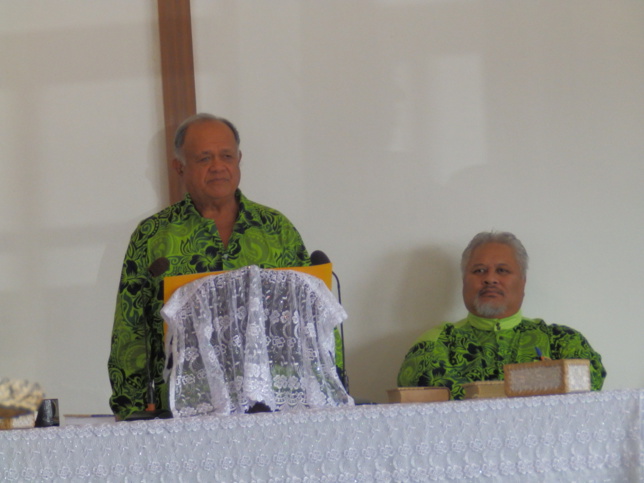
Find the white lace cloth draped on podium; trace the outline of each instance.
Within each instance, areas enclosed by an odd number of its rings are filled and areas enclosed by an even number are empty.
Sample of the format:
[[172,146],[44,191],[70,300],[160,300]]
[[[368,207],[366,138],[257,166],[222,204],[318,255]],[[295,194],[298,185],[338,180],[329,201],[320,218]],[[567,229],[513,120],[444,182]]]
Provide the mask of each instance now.
[[261,403],[273,410],[286,411],[314,407],[352,405],[353,401],[342,385],[336,370],[334,328],[347,318],[346,312],[321,280],[310,275],[290,270],[268,270],[251,266],[202,278],[177,289],[161,312],[168,325],[166,336],[166,356],[169,367],[166,372],[170,393],[170,405],[175,418],[203,414],[226,414],[247,412],[256,403]]

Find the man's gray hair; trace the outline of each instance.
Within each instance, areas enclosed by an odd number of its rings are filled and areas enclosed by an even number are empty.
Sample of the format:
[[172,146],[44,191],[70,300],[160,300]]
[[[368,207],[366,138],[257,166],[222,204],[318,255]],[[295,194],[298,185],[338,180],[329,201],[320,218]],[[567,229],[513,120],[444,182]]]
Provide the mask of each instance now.
[[470,242],[463,252],[461,260],[461,267],[462,275],[465,276],[466,269],[474,250],[480,246],[489,243],[498,243],[507,245],[512,247],[520,267],[521,273],[525,280],[527,274],[529,257],[525,248],[519,239],[513,234],[509,232],[497,232],[491,231],[478,233]]
[[183,147],[187,131],[190,126],[197,123],[211,121],[216,121],[221,122],[230,128],[232,132],[238,148],[240,144],[240,138],[238,130],[229,120],[206,113],[198,113],[187,118],[180,124],[175,133],[174,142],[174,153],[176,158],[183,164],[185,164],[185,160],[183,151]]

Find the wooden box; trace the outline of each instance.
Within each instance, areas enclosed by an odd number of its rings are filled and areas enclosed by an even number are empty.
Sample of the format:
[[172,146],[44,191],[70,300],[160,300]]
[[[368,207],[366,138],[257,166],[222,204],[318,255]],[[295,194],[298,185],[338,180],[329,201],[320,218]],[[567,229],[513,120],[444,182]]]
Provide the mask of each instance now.
[[560,360],[547,360],[528,363],[510,364],[504,366],[505,380],[505,391],[508,396],[522,396],[559,394],[590,391],[591,387],[590,378],[590,364],[588,359],[562,359]]
[[389,403],[416,403],[427,402],[448,401],[450,398],[450,392],[448,388],[444,387],[399,387],[399,388],[388,390]]
[[479,399],[498,398],[507,397],[505,391],[505,381],[477,381],[475,382],[467,383],[462,385],[464,392],[464,399]]

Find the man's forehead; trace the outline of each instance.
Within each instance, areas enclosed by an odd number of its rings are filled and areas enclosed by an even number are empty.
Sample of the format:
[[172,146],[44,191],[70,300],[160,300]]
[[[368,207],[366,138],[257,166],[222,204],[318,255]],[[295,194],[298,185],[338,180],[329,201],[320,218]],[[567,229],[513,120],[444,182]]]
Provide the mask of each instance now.
[[473,252],[469,261],[471,265],[481,265],[485,264],[502,265],[514,265],[518,263],[514,248],[510,245],[498,243],[487,243],[476,248]]
[[477,260],[479,261],[474,261],[470,264],[473,266],[478,266],[489,265],[491,264],[496,266],[511,265],[516,263],[516,262],[512,260],[513,261],[507,260],[509,261],[497,260]]
[[211,155],[215,153],[234,153],[238,151],[238,150],[233,147],[214,147],[212,148],[208,147],[196,152],[195,154],[198,155]]
[[191,140],[194,138],[210,140],[222,140],[231,141],[236,144],[235,136],[233,131],[228,125],[221,121],[215,120],[204,120],[200,122],[196,122],[188,127],[185,133],[185,141]]

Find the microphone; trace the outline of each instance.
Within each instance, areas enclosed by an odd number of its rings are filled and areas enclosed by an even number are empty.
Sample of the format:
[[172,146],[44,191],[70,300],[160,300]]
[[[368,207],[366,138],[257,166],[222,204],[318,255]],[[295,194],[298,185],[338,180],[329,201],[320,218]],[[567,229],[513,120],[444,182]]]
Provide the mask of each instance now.
[[[148,299],[143,299],[143,317],[144,338],[147,386],[146,399],[146,409],[142,411],[136,411],[124,419],[126,421],[131,421],[155,419],[163,419],[172,418],[172,413],[168,410],[156,409],[154,393],[154,381],[151,374],[151,363],[149,343],[148,315]],[[169,260],[165,257],[160,257],[153,262],[148,268],[147,274],[141,287],[141,293],[151,283],[152,279],[157,278],[167,271],[170,265]]]
[[329,258],[323,251],[319,250],[316,250],[310,254],[311,265],[315,266],[316,265],[331,263]]
[[[344,367],[342,370],[338,370],[339,377],[348,394],[349,392],[349,378],[346,369],[345,344],[343,326],[343,324],[340,324],[340,334],[342,346],[342,356]],[[322,250],[315,250],[310,254],[310,258],[312,266],[331,263],[329,258]],[[341,288],[340,281],[336,273],[332,270],[332,274],[336,281],[336,284],[338,296],[338,301],[340,305],[342,304],[341,297]]]
[[[329,258],[322,250],[316,250],[310,254],[311,266],[326,264],[330,264],[331,262]],[[331,272],[336,281],[338,296],[338,300],[341,305],[341,291],[340,282],[338,277],[334,271]]]
[[165,257],[161,257],[157,259],[149,266],[148,271],[151,276],[155,278],[161,275],[166,272],[169,268],[170,264],[169,260]]

